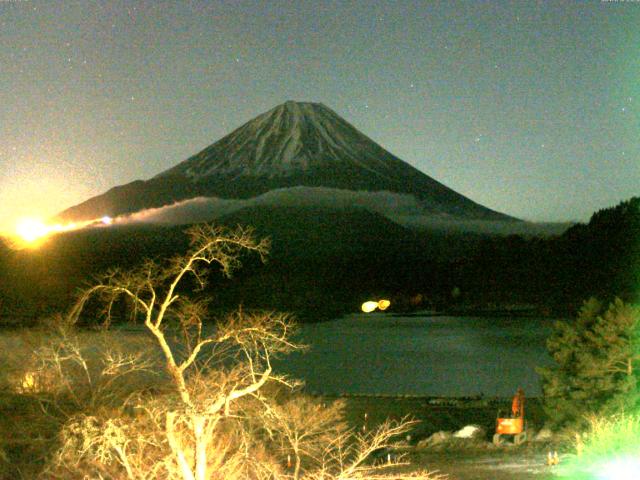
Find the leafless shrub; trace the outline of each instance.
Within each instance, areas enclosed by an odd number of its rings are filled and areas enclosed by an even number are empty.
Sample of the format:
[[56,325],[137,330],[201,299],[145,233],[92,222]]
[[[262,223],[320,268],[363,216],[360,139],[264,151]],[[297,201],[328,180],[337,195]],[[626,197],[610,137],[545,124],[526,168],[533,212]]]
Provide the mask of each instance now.
[[274,444],[282,459],[287,458],[287,466],[291,473],[292,478],[298,479],[303,472],[312,470],[322,464],[326,447],[332,443],[334,439],[342,435],[348,430],[343,418],[344,402],[339,401],[326,406],[308,397],[300,395],[291,395],[283,402],[265,402],[266,407],[263,414],[259,416],[261,423],[258,427],[264,430],[268,437]]
[[129,397],[146,388],[158,385],[161,377],[155,367],[148,340],[142,339],[134,343],[130,341],[124,344],[113,341],[113,336],[105,332],[96,332],[80,334],[72,328],[64,326],[46,336],[46,341],[33,350],[32,357],[21,383],[18,387],[25,393],[36,395],[48,407],[60,410],[70,415],[77,411],[91,411],[104,406],[122,406]]
[[125,344],[114,340],[118,336],[110,332],[80,332],[57,321],[52,321],[56,328],[41,327],[3,335],[1,340],[4,348],[0,349],[0,361],[2,374],[0,394],[0,446],[5,452],[6,460],[0,478],[35,478],[42,465],[55,449],[57,432],[75,415],[81,412],[94,412],[110,410],[118,417],[128,402],[133,401],[140,391],[151,387],[156,388],[162,379],[157,370],[153,370],[151,358],[147,353],[149,342],[140,336],[129,338]]

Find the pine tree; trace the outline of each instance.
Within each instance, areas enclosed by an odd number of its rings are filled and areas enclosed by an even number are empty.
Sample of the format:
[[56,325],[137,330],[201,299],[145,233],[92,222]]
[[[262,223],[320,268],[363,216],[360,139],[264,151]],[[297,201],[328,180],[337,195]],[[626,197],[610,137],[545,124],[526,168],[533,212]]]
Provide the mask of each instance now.
[[547,341],[547,348],[556,365],[538,369],[542,379],[545,409],[551,425],[557,428],[581,428],[586,426],[588,415],[609,415],[614,413],[629,412],[640,405],[640,314],[640,309],[617,299],[605,310],[600,302],[593,298],[584,303],[576,320],[571,322],[561,321],[555,323],[553,333]]

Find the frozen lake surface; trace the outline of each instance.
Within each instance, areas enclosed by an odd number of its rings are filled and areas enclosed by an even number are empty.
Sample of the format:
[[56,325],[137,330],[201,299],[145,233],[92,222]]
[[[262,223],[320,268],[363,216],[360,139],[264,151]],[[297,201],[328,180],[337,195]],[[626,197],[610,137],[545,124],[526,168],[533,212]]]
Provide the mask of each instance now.
[[368,394],[446,396],[472,396],[477,395],[510,397],[521,386],[529,397],[540,395],[540,382],[534,367],[551,363],[545,348],[545,341],[551,330],[552,320],[526,317],[506,317],[394,316],[387,314],[355,314],[329,322],[301,325],[298,340],[310,346],[308,351],[290,355],[276,362],[277,370],[303,380],[309,391],[326,394]]

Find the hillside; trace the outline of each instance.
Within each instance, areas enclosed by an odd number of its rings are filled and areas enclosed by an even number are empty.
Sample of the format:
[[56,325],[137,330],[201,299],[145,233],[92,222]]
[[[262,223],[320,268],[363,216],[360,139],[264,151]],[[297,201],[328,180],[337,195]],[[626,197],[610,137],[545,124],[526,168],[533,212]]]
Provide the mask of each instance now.
[[57,218],[67,221],[88,220],[108,215],[112,217],[170,205],[174,203],[199,197],[212,197],[224,199],[248,199],[279,189],[304,186],[333,188],[355,192],[390,192],[412,195],[419,204],[421,213],[463,219],[511,221],[515,219],[482,206],[449,188],[393,155],[362,133],[333,111],[322,104],[290,101],[258,116],[198,153],[148,180],[139,180],[114,188],[60,213]]
[[[238,305],[292,311],[302,316],[303,320],[334,318],[344,312],[356,311],[363,300],[383,295],[392,299],[394,309],[432,308],[445,309],[472,306],[527,304],[560,314],[572,314],[587,297],[595,295],[606,301],[618,295],[628,302],[640,300],[640,199],[634,198],[617,206],[595,213],[588,224],[576,225],[560,236],[548,238],[509,236],[492,236],[407,229],[364,209],[337,209],[310,207],[255,206],[239,210],[222,218],[218,224],[254,226],[257,235],[272,238],[272,249],[266,265],[251,257],[244,258],[244,267],[230,281],[213,276],[206,294],[210,294],[216,307],[233,308]],[[41,249],[16,251],[0,247],[0,314],[7,318],[33,319],[65,310],[77,289],[95,275],[112,267],[128,268],[147,258],[166,259],[186,249],[189,242],[183,232],[186,226],[137,225],[82,230],[54,236]]]

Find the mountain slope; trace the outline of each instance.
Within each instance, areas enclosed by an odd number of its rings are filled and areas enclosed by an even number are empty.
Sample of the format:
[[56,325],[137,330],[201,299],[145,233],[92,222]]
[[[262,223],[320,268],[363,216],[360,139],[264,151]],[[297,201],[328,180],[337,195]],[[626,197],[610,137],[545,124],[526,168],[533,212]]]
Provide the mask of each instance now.
[[299,186],[336,188],[354,191],[387,191],[412,195],[420,201],[423,212],[471,219],[508,220],[512,218],[482,206],[450,189],[391,154],[324,105],[313,103],[286,102],[250,121],[190,158],[146,181],[138,181],[112,189],[60,214],[61,219],[72,220],[95,218],[105,215],[114,216],[165,205],[199,196],[226,198],[251,198],[272,190]]

